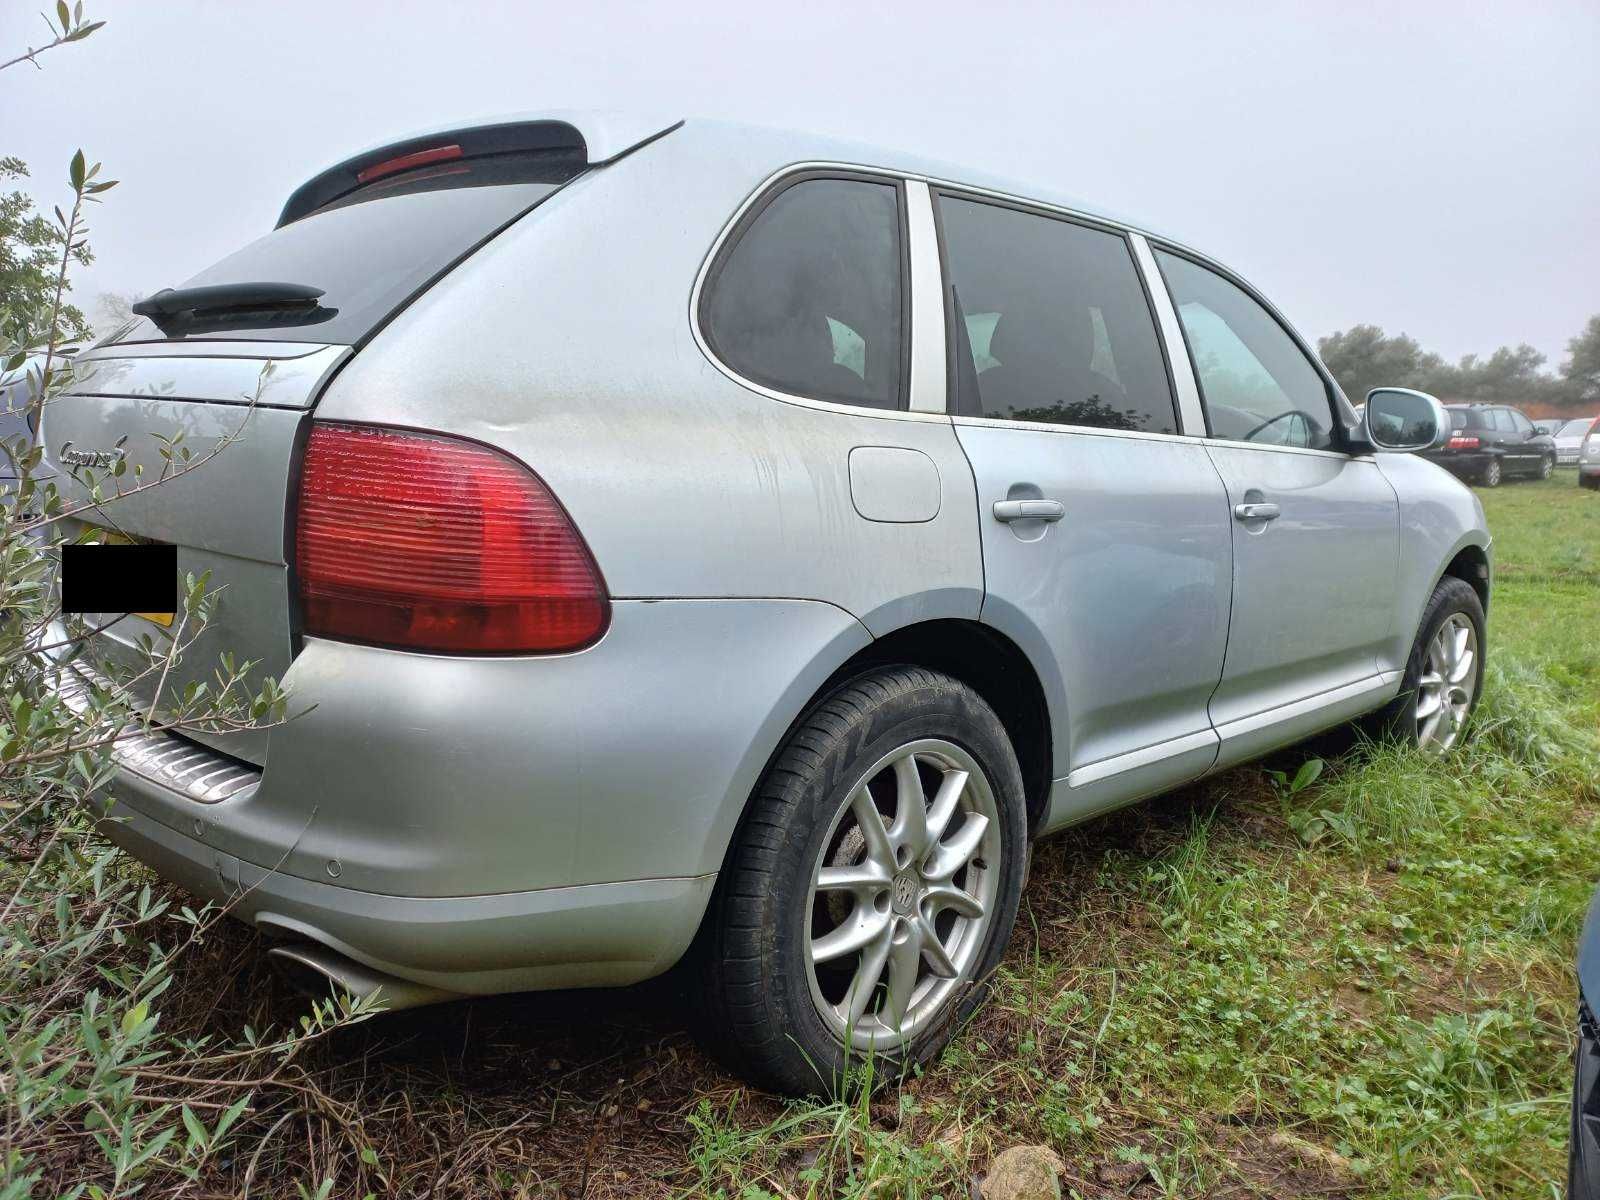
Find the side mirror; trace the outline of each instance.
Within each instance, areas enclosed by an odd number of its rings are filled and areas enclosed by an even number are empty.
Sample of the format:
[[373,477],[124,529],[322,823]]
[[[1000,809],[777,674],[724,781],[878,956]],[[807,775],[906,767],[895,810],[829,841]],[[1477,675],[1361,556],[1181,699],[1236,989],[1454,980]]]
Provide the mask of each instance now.
[[1378,388],[1367,393],[1361,430],[1375,448],[1385,451],[1404,452],[1423,450],[1442,444],[1448,439],[1451,427],[1448,414],[1441,403],[1431,395],[1406,388]]

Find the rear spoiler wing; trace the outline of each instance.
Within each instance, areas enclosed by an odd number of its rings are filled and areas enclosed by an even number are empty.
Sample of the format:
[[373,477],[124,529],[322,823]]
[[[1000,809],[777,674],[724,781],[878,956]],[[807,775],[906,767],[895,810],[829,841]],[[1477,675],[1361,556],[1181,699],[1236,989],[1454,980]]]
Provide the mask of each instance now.
[[441,157],[472,158],[500,154],[544,152],[569,153],[591,167],[612,162],[683,125],[682,119],[669,122],[626,114],[564,112],[493,119],[466,125],[444,126],[369,148],[314,176],[291,194],[276,224],[279,228],[359,188],[376,177],[372,172],[390,168],[397,171]]

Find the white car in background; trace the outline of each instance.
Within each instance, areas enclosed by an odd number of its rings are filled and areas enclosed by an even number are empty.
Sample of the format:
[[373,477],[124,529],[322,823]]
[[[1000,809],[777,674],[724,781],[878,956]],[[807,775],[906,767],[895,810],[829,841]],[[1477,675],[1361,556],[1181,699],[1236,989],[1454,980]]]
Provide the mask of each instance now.
[[1580,450],[1587,435],[1600,417],[1588,416],[1565,421],[1552,434],[1555,441],[1558,466],[1575,466],[1579,463]]

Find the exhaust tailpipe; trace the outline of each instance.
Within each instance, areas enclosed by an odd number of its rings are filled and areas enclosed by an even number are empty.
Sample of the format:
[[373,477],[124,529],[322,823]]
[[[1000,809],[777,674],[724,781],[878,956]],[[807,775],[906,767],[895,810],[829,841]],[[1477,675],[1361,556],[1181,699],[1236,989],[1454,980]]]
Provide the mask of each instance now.
[[274,945],[267,952],[300,990],[319,997],[325,994],[324,983],[330,982],[360,999],[377,993],[384,1011],[395,1011],[461,999],[461,994],[399,978],[371,968],[320,944],[305,942]]

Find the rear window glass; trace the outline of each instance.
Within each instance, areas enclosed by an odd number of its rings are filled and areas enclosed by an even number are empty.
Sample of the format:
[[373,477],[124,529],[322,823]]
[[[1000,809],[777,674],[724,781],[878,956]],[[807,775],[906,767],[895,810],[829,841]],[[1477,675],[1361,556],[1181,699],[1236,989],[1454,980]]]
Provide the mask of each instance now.
[[324,290],[316,308],[274,312],[237,309],[193,314],[186,328],[161,327],[142,317],[116,341],[205,338],[358,343],[467,254],[580,172],[583,163],[567,154],[532,163],[525,156],[515,172],[491,159],[454,163],[447,171],[424,169],[365,187],[268,234],[182,283],[183,287],[265,281],[309,285]]
[[1468,427],[1469,423],[1468,413],[1462,410],[1450,410],[1449,413],[1452,430],[1460,430]]

